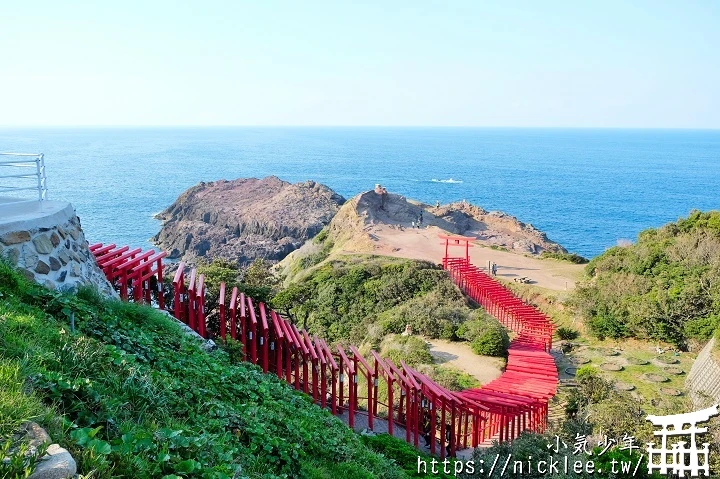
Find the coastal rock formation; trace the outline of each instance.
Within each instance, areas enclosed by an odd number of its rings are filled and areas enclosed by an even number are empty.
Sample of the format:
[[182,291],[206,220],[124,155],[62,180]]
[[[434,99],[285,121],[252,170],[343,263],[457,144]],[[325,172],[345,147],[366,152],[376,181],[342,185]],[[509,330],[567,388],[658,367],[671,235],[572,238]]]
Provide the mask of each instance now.
[[198,258],[225,258],[245,264],[257,258],[262,258],[275,261],[283,258],[321,230],[331,220],[345,200],[331,189],[313,181],[291,184],[273,176],[262,179],[248,178],[230,181],[224,180],[199,184],[187,190],[168,208],[156,216],[164,222],[161,231],[153,238],[156,244],[170,253],[170,257],[192,262]]
[[386,225],[401,228],[412,228],[413,222],[417,222],[422,211],[422,227],[433,226],[452,234],[477,237],[479,243],[489,246],[496,246],[520,253],[537,255],[545,251],[566,253],[565,248],[548,238],[545,233],[532,226],[502,212],[488,211],[463,201],[442,205],[436,207],[407,199],[400,195],[389,193],[380,194],[373,190],[355,196],[343,206],[331,223],[329,229],[332,236],[340,240],[352,237],[355,242],[363,242],[363,236],[371,238],[373,226]]

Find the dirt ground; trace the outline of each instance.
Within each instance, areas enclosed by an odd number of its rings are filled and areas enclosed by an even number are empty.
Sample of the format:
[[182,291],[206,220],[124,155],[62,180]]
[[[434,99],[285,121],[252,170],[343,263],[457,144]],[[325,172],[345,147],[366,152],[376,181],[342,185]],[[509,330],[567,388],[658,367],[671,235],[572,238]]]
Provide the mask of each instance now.
[[[488,261],[496,262],[498,278],[509,280],[521,277],[529,278],[531,284],[552,290],[562,291],[573,289],[583,269],[583,265],[578,265],[560,261],[536,258],[482,246],[476,243],[470,249],[471,262],[477,266],[487,269]],[[368,232],[373,242],[373,253],[383,255],[413,259],[419,259],[440,263],[445,253],[444,242],[437,236],[445,231],[433,226],[417,229],[380,224],[372,226]],[[461,256],[465,254],[464,247],[455,247],[450,249],[451,256]]]
[[502,373],[502,369],[504,362],[502,359],[485,356],[480,356],[474,353],[466,343],[454,342],[436,339],[425,340],[431,344],[430,352],[436,363],[454,367],[463,371],[475,377],[481,384],[485,384],[499,377]]

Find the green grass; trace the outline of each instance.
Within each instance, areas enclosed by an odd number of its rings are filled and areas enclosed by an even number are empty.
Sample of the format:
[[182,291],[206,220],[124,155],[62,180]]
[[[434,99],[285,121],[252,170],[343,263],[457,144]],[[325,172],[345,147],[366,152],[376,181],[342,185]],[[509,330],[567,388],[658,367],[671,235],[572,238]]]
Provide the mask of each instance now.
[[[71,451],[82,473],[97,478],[121,477],[134,478],[224,478],[237,477],[260,478],[288,477],[401,478],[407,476],[393,461],[369,448],[338,419],[314,405],[309,398],[253,365],[233,362],[225,351],[204,352],[199,341],[187,336],[173,320],[150,308],[103,299],[85,290],[76,295],[55,293],[28,283],[4,264],[0,264],[0,435],[7,438],[24,420],[33,419],[48,427],[53,439]],[[77,330],[71,333],[67,315],[74,313]]]
[[25,379],[22,374],[20,363],[0,357],[0,438],[7,437],[18,431],[22,424],[28,421],[35,421],[43,424],[49,428],[54,426],[53,422],[54,414],[52,410],[44,406],[37,395],[25,393]]
[[589,260],[575,253],[561,253],[557,252],[543,251],[540,256],[541,258],[546,259],[553,259],[561,261],[564,261],[575,264],[588,264]]
[[[630,357],[647,360],[648,365],[640,365],[624,364],[622,371],[615,372],[600,370],[600,374],[606,379],[628,383],[635,386],[634,393],[642,397],[646,402],[645,406],[650,413],[662,412],[662,409],[656,409],[655,405],[664,404],[676,400],[675,398],[661,393],[659,388],[672,388],[683,391],[685,380],[695,358],[695,354],[681,353],[676,357],[679,362],[670,366],[684,370],[685,374],[675,375],[664,372],[663,367],[652,360],[658,355],[646,349],[650,344],[638,341],[620,343],[625,345],[623,351],[617,356],[608,357],[596,350],[603,347],[610,348],[618,343],[591,341],[592,346],[575,354],[591,359],[589,365],[595,366],[599,369],[602,363],[609,362],[624,363],[623,359]],[[644,379],[644,375],[650,373],[660,374],[669,378],[669,382],[654,383]],[[686,396],[679,396],[677,400],[683,401]]]

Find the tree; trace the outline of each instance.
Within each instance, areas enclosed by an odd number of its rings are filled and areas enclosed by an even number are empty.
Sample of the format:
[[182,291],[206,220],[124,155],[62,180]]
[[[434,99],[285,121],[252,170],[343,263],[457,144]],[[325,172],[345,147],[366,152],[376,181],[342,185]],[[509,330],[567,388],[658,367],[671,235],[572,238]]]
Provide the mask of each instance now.
[[288,288],[278,293],[271,301],[272,306],[290,319],[293,323],[297,324],[296,319],[299,317],[302,321],[302,327],[307,330],[307,320],[309,315],[309,311],[303,307],[312,296],[311,290],[305,285],[301,283],[292,283]]

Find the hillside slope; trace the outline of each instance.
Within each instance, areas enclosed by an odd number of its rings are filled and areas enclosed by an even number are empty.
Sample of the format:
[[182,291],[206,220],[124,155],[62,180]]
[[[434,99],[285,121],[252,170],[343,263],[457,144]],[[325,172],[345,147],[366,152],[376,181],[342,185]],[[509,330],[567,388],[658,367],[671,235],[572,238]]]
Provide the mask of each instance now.
[[[35,419],[49,430],[54,439],[73,453],[81,473],[98,478],[121,477],[144,478],[267,478],[284,477],[333,478],[403,478],[406,474],[392,462],[370,450],[336,418],[312,404],[310,399],[254,366],[237,361],[237,348],[206,353],[197,339],[187,336],[173,320],[147,307],[103,299],[86,290],[75,296],[51,291],[29,282],[0,262],[0,391],[13,393],[0,395],[0,440],[10,437],[24,420]],[[75,333],[69,327],[68,316],[74,314]],[[15,387],[18,380],[25,386]]]
[[720,210],[703,213],[695,210],[690,216],[656,229],[642,231],[634,245],[612,248],[592,260],[586,268],[587,278],[577,289],[574,302],[593,332],[600,337],[637,337],[669,342],[685,350],[691,340],[706,341],[720,326]]

